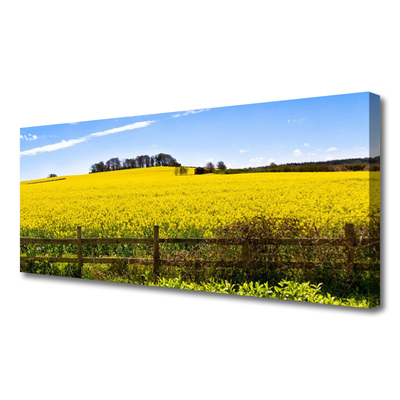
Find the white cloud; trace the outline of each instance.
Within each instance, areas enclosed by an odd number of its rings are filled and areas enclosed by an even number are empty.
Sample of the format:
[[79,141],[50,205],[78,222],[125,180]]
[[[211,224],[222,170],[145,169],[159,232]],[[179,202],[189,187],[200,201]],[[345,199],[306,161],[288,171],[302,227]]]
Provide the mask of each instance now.
[[28,141],[30,141],[38,139],[39,138],[35,135],[30,134],[26,135],[21,135],[20,133],[20,139],[24,139]]
[[275,159],[271,158],[270,157],[267,161],[266,165],[270,165],[271,163],[275,163]]
[[299,149],[297,149],[293,151],[293,154],[297,157],[301,156],[302,154],[301,150]]
[[[45,152],[50,152],[73,146],[77,144],[85,142],[93,137],[97,137],[104,136],[120,132],[141,128],[146,127],[156,121],[144,121],[122,126],[124,127],[115,128],[108,130],[100,132],[93,133],[77,139],[66,140],[62,140],[61,142],[32,149],[20,152],[20,156],[29,155],[34,155]],[[27,140],[33,140],[37,139],[37,136],[28,134],[30,138],[24,135]]]
[[336,151],[339,149],[336,147],[329,147],[331,148],[327,149],[327,152],[331,152]]
[[304,120],[304,118],[300,118],[302,119],[288,119],[288,123],[295,122],[300,122]]
[[308,143],[304,143],[303,146],[305,147],[309,147],[309,144]]
[[239,163],[235,160],[231,160],[231,161],[226,163],[227,168],[239,168]]
[[155,122],[156,121],[141,121],[143,122],[138,122],[121,127],[117,128],[110,129],[105,131],[98,132],[88,135],[88,137],[96,137],[110,135],[112,134],[135,129],[146,127]]
[[262,166],[266,163],[263,163],[263,157],[257,157],[249,160],[249,161],[248,167],[257,167]]
[[250,151],[247,149],[242,149],[238,152],[241,153],[245,153]]
[[85,142],[87,140],[86,136],[78,139],[72,139],[67,141],[63,140],[61,142],[32,149],[20,152],[20,156],[27,155],[35,155],[39,153],[56,151],[57,150],[73,146],[79,143]]
[[177,118],[182,116],[186,116],[192,114],[200,113],[203,112],[211,110],[209,109],[202,109],[198,110],[189,110],[182,113],[176,114],[171,116],[174,118]]

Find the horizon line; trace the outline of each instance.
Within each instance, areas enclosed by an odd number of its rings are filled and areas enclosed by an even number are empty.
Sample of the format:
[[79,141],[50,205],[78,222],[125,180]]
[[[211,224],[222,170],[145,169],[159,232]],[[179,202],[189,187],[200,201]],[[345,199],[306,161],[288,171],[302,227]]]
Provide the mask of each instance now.
[[[380,158],[380,154],[376,156],[357,157],[349,158],[344,158],[334,159],[322,161],[312,161],[292,162],[277,164],[273,163],[276,167],[280,167],[286,165],[304,164],[308,163],[312,164],[323,163],[327,163],[335,161],[354,160],[362,160],[369,159]],[[145,169],[157,167],[160,168],[177,168],[172,166],[149,166],[151,167],[133,168],[122,168],[118,170],[102,171],[103,172],[113,172],[131,169]],[[269,165],[254,167],[247,167],[227,168],[227,170],[234,170],[241,169],[245,170],[252,169],[259,169],[271,167],[271,162]],[[62,175],[54,177],[55,178],[75,176],[95,174],[100,172],[91,173],[90,171],[86,173],[81,173],[66,175]],[[52,179],[49,177],[42,177],[21,181],[20,179],[20,183],[28,182],[43,179]],[[195,167],[197,166],[182,165],[183,167],[190,168],[206,168],[201,166]]]

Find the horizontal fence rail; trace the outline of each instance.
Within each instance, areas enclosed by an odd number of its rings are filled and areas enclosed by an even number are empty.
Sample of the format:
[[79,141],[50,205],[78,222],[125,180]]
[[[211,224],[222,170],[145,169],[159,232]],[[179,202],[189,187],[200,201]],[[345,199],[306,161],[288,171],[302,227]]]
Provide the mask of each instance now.
[[[159,226],[153,226],[153,238],[81,238],[81,226],[77,227],[77,239],[67,238],[32,238],[20,237],[20,244],[76,245],[77,249],[77,257],[62,257],[20,256],[20,261],[44,261],[62,263],[77,263],[80,275],[84,263],[97,264],[109,264],[120,261],[130,264],[136,264],[153,265],[154,274],[158,275],[160,264],[173,265],[173,260],[160,259],[159,244],[210,244],[242,246],[242,265],[248,266],[252,244],[265,243],[269,245],[284,246],[345,246],[347,250],[347,269],[350,277],[353,273],[353,269],[358,265],[354,260],[355,249],[357,245],[380,245],[380,237],[356,237],[353,224],[345,224],[345,234],[344,238],[274,238],[262,240],[256,239],[246,239],[241,242],[217,238],[159,238]],[[153,246],[152,258],[118,257],[83,257],[82,246],[89,244],[148,244]],[[237,265],[238,262],[222,260],[210,261],[192,260],[200,265],[214,264],[229,265]],[[296,268],[311,267],[316,263],[309,263],[285,261],[285,265]],[[269,266],[282,264],[271,262]]]
[[[324,246],[328,245],[335,246],[345,246],[347,242],[346,238],[317,238],[313,239],[305,238],[300,238],[296,239],[290,238],[283,238],[279,239],[273,238],[268,240],[268,244],[273,245],[291,245],[314,246]],[[159,238],[159,243],[170,244],[203,244],[201,243],[228,245],[238,245],[238,241],[224,239],[210,238]],[[153,238],[81,238],[81,244],[153,244]],[[77,239],[69,239],[31,238],[20,237],[20,244],[43,244],[66,245],[68,244],[77,245]],[[363,237],[359,239],[358,243],[362,245],[374,244],[379,243],[380,238]],[[247,239],[248,243],[255,244],[262,242],[260,240],[252,239]]]
[[[285,238],[279,239],[273,239],[268,240],[268,244],[275,245],[291,245],[314,246],[324,246],[328,245],[337,246],[343,246],[347,244],[346,239],[336,238],[329,239],[325,238],[307,239],[309,238],[289,239]],[[153,238],[81,238],[81,244],[153,244]],[[239,245],[237,241],[222,239],[211,238],[207,239],[189,238],[160,238],[158,243],[171,244],[200,244],[205,243],[212,244]],[[36,238],[28,238],[20,237],[20,244],[45,244],[64,245],[68,244],[77,245],[77,239],[58,239]],[[362,245],[374,244],[379,243],[379,238],[364,237],[357,242]],[[254,244],[260,243],[260,240],[256,240],[248,239],[249,243]]]

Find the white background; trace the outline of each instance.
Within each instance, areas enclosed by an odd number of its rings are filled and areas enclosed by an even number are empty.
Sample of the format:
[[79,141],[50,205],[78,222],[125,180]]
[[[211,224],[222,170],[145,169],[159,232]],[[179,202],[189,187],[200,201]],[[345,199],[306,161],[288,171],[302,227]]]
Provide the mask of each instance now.
[[[399,91],[398,24],[393,1],[205,1],[36,1],[4,1],[0,7],[1,73],[0,77],[2,178],[0,297],[1,316],[0,393],[4,399],[249,398],[322,399],[394,399],[399,395],[399,295],[398,216]],[[357,92],[370,91],[382,96],[382,141],[383,255],[382,307],[371,311],[246,298],[27,275],[19,273],[19,127],[156,113]]]

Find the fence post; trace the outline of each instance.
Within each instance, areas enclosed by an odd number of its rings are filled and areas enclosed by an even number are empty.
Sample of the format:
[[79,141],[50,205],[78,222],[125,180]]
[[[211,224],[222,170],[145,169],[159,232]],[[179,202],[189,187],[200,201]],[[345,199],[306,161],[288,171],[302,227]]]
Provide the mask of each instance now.
[[156,277],[158,276],[160,263],[159,246],[159,226],[155,225],[154,224],[153,231],[153,270]]
[[81,278],[82,274],[83,258],[82,247],[82,243],[81,226],[77,226],[77,251],[78,265],[78,269],[79,275]]
[[346,225],[345,223],[345,239],[347,247],[347,263],[348,276],[350,279],[353,277],[354,263],[354,256],[355,250],[354,250],[356,239],[355,233],[354,224],[347,223]]

